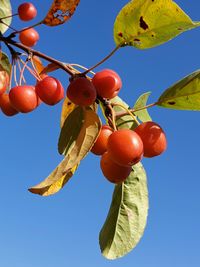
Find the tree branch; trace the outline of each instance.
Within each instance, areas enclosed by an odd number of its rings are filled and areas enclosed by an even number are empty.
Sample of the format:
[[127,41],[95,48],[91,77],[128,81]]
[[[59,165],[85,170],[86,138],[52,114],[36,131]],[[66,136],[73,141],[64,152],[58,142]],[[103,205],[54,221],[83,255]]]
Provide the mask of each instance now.
[[68,73],[69,75],[74,76],[75,74],[75,73],[71,67],[67,65],[62,63],[62,62],[58,60],[43,53],[33,49],[15,41],[8,37],[6,37],[0,36],[0,41],[2,41],[6,44],[8,44],[16,47],[30,54],[37,56],[46,60],[57,65],[58,67]]

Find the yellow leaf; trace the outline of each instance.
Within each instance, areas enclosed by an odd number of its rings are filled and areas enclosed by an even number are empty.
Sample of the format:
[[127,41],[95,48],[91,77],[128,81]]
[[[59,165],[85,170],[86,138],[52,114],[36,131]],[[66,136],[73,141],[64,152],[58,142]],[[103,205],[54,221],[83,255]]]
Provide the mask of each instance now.
[[57,192],[64,186],[73,175],[77,168],[81,160],[85,157],[92,147],[99,133],[101,126],[101,122],[97,114],[93,110],[89,108],[84,108],[84,122],[77,139],[74,143],[72,148],[69,150],[64,159],[54,170],[44,181],[37,185],[29,189],[30,192],[44,196],[48,196]]
[[174,1],[170,0],[157,0],[153,1],[141,0],[132,0],[126,5],[122,9],[119,13],[115,21],[114,28],[114,38],[117,46],[129,45],[141,49],[145,49],[153,47],[159,45],[168,41],[185,31],[200,26],[200,22],[193,22],[190,18]]
[[71,18],[71,17],[74,13],[80,1],[81,0],[54,0],[52,5],[48,13],[43,21],[43,24],[50,26],[56,26],[64,23]]
[[78,166],[78,165],[73,167],[70,171],[66,172],[65,169],[67,158],[65,158],[54,170],[46,179],[37,185],[29,189],[30,192],[44,196],[48,196],[56,193],[65,185],[72,176],[76,170]]
[[69,115],[69,114],[78,106],[73,103],[66,97],[63,103],[61,115],[60,122],[61,128],[62,128],[65,121]]

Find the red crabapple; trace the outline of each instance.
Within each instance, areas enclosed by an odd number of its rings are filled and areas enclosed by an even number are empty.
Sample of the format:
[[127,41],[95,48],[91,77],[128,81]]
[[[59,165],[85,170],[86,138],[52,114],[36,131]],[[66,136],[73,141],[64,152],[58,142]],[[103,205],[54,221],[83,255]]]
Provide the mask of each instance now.
[[119,183],[123,182],[129,175],[132,169],[130,166],[123,166],[119,165],[113,161],[110,157],[108,152],[106,152],[102,155],[100,163],[101,169],[104,175],[110,182],[118,184]]
[[127,129],[121,129],[116,131],[111,134],[108,140],[107,150],[112,160],[118,164],[124,166],[129,166],[133,165],[137,163],[142,159],[143,153],[143,143],[139,135],[135,132],[131,130]]
[[101,71],[96,73],[93,78],[92,81],[93,84],[97,91],[97,95],[102,96],[100,97],[111,99],[118,95],[119,92],[122,86],[122,82],[120,77],[119,76],[115,71],[109,69],[105,69]]
[[19,38],[20,42],[26,46],[31,47],[35,45],[36,45],[36,44],[39,39],[39,35],[37,31],[33,28],[27,28],[29,29],[22,30],[19,34]]
[[91,152],[97,155],[102,155],[106,152],[107,148],[108,139],[111,134],[113,133],[113,129],[109,126],[107,125],[103,125],[101,128],[99,135],[96,140],[91,150]]
[[87,78],[83,77],[78,77],[73,80],[70,83],[67,89],[67,97],[75,104],[81,106],[89,106],[93,104],[95,102],[96,98],[96,90],[92,83]]
[[165,134],[163,130],[159,125],[154,122],[149,121],[141,124],[134,130],[140,137],[142,139],[144,147],[144,157],[153,157],[159,155],[165,151],[167,147],[167,142]]
[[3,113],[8,116],[12,116],[17,114],[19,112],[11,105],[10,101],[9,96],[8,94],[4,94],[0,95],[0,107]]
[[28,21],[31,20],[36,17],[37,13],[37,10],[33,4],[29,2],[25,2],[25,3],[20,4],[18,8],[18,14],[20,19],[24,21]]
[[54,105],[61,101],[64,97],[64,89],[62,85],[59,80],[55,78],[50,76],[46,76],[45,78],[40,81],[37,82],[35,89],[37,94],[41,100],[45,103],[49,105]]
[[16,86],[11,89],[9,93],[9,98],[12,106],[18,111],[23,113],[27,113],[30,112],[35,109],[38,105],[38,97],[33,86],[27,85],[19,85],[21,86]]

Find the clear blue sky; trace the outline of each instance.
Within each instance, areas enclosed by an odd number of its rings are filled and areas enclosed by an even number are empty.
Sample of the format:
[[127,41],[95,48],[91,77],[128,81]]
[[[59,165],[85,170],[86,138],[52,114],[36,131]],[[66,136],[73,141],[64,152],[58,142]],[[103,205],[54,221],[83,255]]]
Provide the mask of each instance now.
[[[200,133],[199,112],[176,111],[158,108],[153,108],[150,113],[154,120],[160,124],[165,130],[168,138],[168,150],[160,157],[142,160],[147,171],[150,202],[150,207],[147,228],[141,241],[137,247],[124,258],[114,261],[108,261],[101,256],[98,244],[98,234],[105,220],[112,196],[113,186],[104,179],[99,168],[99,158],[90,154],[82,163],[77,172],[64,189],[54,196],[43,198],[28,192],[27,188],[38,183],[49,174],[62,159],[57,152],[57,141],[59,134],[59,120],[62,103],[54,107],[42,105],[34,112],[9,118],[0,114],[1,179],[0,210],[0,267],[53,267],[57,266],[84,267],[193,267],[200,266],[200,193],[199,154],[200,146],[199,139]],[[142,51],[131,48],[123,48],[112,58],[100,68],[113,68],[119,73],[123,81],[123,88],[120,94],[131,106],[139,95],[147,91],[152,91],[150,102],[155,101],[164,89],[183,77],[199,68],[199,54],[200,30],[196,29],[185,33],[173,40],[163,45],[153,49]],[[67,23],[61,26],[52,28],[45,26],[39,26],[40,40],[35,48],[63,61],[77,63],[87,66],[93,65],[111,50],[114,46],[112,31],[114,19],[120,9],[127,1],[104,0],[100,1],[82,0],[73,18]],[[200,20],[200,2],[195,0],[178,0],[177,3],[195,20]],[[38,20],[43,18],[52,2],[36,0],[32,2],[38,7]],[[64,72],[56,72],[55,77],[59,78],[66,88],[68,83],[68,78]],[[13,26],[17,28],[24,27],[31,24],[20,22],[16,17],[13,21]],[[15,12],[20,1],[11,1]]]

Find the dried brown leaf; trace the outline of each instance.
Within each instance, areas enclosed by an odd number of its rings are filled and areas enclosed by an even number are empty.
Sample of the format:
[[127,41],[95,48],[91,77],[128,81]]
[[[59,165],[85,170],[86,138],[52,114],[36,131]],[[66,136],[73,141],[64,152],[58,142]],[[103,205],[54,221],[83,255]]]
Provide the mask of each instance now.
[[52,5],[48,13],[43,21],[43,24],[50,26],[56,26],[64,23],[71,18],[71,17],[74,13],[80,1],[81,0],[54,0]]

